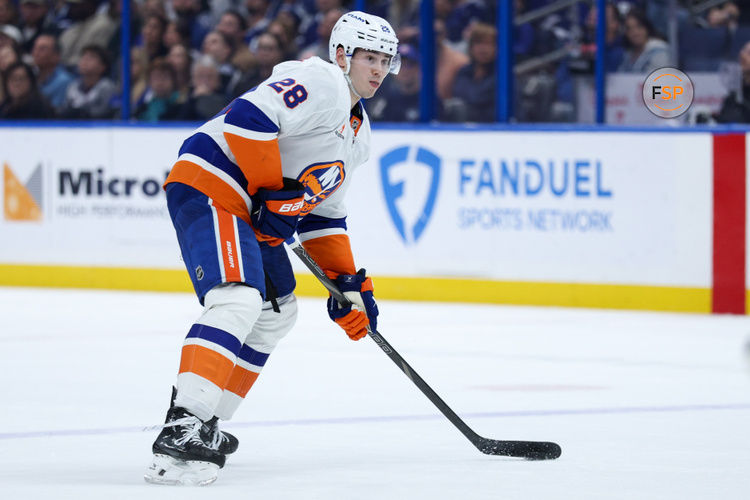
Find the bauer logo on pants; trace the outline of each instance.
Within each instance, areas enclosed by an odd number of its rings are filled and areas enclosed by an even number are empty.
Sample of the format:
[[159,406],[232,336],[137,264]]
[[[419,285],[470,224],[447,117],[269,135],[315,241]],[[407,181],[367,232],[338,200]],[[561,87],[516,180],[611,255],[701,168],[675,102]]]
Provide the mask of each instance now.
[[425,231],[436,203],[441,171],[441,159],[433,152],[421,146],[403,146],[385,153],[380,160],[380,170],[383,189],[388,210],[395,227],[403,241],[407,245],[416,243]]

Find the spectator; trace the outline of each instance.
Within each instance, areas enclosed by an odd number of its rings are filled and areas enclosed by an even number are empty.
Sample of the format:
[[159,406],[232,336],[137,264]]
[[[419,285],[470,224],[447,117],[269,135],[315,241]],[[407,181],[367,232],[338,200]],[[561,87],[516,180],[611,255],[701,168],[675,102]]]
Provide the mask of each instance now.
[[187,99],[190,93],[192,58],[191,53],[186,45],[175,45],[171,47],[166,61],[174,68],[177,85],[177,89],[180,95],[180,101],[183,102]]
[[491,122],[495,120],[495,93],[496,83],[495,66],[497,31],[493,26],[477,22],[470,31],[469,38],[469,51],[470,63],[458,72],[453,88],[453,95],[456,99],[456,108],[450,111],[447,117],[452,121]]
[[17,45],[13,44],[1,45],[0,43],[0,71],[4,71],[6,69],[12,64],[22,59],[22,54],[20,50]]
[[[606,72],[613,72],[617,71],[623,61],[625,55],[624,42],[622,34],[623,26],[622,20],[615,5],[607,2],[606,9],[606,36],[605,66]],[[586,64],[585,72],[593,72],[595,58],[597,49],[596,42],[596,33],[597,27],[598,11],[596,6],[592,6],[587,15],[585,22],[585,30],[583,42],[581,46],[581,55]]]
[[[584,30],[579,44],[572,44],[569,56],[560,63],[555,72],[556,99],[568,108],[575,106],[576,94],[573,74],[593,74],[596,62],[597,46],[596,38],[598,18],[597,6],[593,5],[587,12],[584,22]],[[625,53],[624,42],[622,35],[622,20],[615,5],[607,2],[606,9],[606,29],[605,72],[618,72],[623,61]]]
[[207,120],[221,111],[229,101],[221,91],[221,81],[218,67],[211,57],[203,56],[194,63],[191,73],[192,87],[190,97],[185,104],[182,118],[186,120]]
[[12,25],[16,24],[17,20],[17,10],[15,4],[12,0],[0,0],[0,25]]
[[74,76],[63,67],[60,63],[60,46],[55,36],[50,34],[42,34],[37,37],[32,50],[32,58],[37,70],[37,78],[41,92],[50,104],[57,110],[62,106],[68,86],[73,82]]
[[254,49],[257,41],[257,37],[264,33],[271,21],[269,12],[270,0],[245,0],[245,7],[247,14],[246,22],[247,28],[244,40],[245,44]]
[[336,8],[327,12],[319,22],[317,30],[317,42],[308,46],[301,51],[300,55],[300,59],[304,60],[310,57],[316,56],[324,60],[329,60],[329,49],[328,45],[330,40],[330,36],[336,21],[346,12],[342,9]]
[[440,99],[447,99],[451,97],[455,80],[459,70],[470,62],[469,57],[462,53],[450,47],[445,39],[445,24],[442,19],[436,18],[434,24],[437,69],[436,70],[436,81],[437,93]]
[[295,39],[295,33],[292,32],[290,27],[277,20],[274,20],[268,25],[267,32],[275,36],[280,40],[282,44],[283,60],[287,60],[296,59],[297,55],[297,47]]
[[268,78],[271,74],[274,66],[284,60],[284,56],[282,48],[282,42],[275,36],[270,33],[264,33],[258,39],[256,55],[257,65],[253,70],[243,75],[235,87],[232,95],[237,96],[246,92]]
[[63,65],[71,67],[77,64],[79,56],[83,54],[83,47],[95,44],[106,48],[121,25],[113,16],[117,14],[112,10],[108,9],[97,13],[97,0],[65,0],[69,8],[69,16],[74,23],[61,34],[59,39],[61,48],[61,57]]
[[135,46],[130,49],[131,59],[130,71],[131,73],[131,84],[130,95],[131,109],[137,109],[140,104],[143,100],[148,86],[148,80],[149,60],[144,47]]
[[453,7],[445,18],[447,40],[456,46],[456,48],[465,46],[464,38],[471,30],[470,26],[474,23],[479,22],[487,23],[491,19],[490,10],[484,3],[479,0],[471,0],[459,1],[451,0]]
[[4,99],[5,95],[4,93],[3,75],[8,68],[13,64],[21,61],[21,53],[16,44],[9,44],[5,45],[0,45],[0,102]]
[[740,89],[731,93],[725,97],[722,103],[721,109],[715,117],[717,122],[722,123],[750,123],[750,42],[747,42],[740,51],[738,58],[739,63],[742,74],[742,85]]
[[20,5],[20,22],[19,26],[23,37],[22,49],[26,52],[31,52],[34,46],[35,40],[42,33],[49,33],[53,31],[54,27],[47,17],[49,10],[47,0],[21,0]]
[[301,33],[300,44],[304,47],[311,45],[318,39],[318,26],[330,11],[335,10],[344,10],[342,7],[342,0],[314,0],[315,7],[314,14],[305,20],[299,28]]
[[189,25],[183,20],[174,20],[167,23],[163,37],[163,44],[168,51],[173,45],[182,45],[190,47],[191,37]]
[[391,0],[388,9],[388,19],[394,29],[395,29],[398,34],[402,28],[409,26],[414,27],[419,25],[419,0]]
[[[99,5],[98,15],[111,20],[115,26],[114,34],[106,41],[108,45],[102,45],[108,53],[114,54],[117,65],[115,72],[119,78],[120,74],[121,46],[122,5],[123,0],[106,0]],[[130,28],[130,40],[136,40],[139,32],[138,23],[131,21]],[[135,0],[128,0],[131,4]],[[97,44],[102,43],[97,41]]]
[[373,119],[389,122],[413,122],[418,120],[420,115],[419,99],[421,74],[419,54],[413,46],[401,44],[398,49],[401,56],[401,67],[399,73],[391,78],[385,80],[384,88],[380,90],[372,103],[367,106]]
[[213,24],[210,14],[201,11],[201,0],[171,0],[174,11],[177,17],[177,21],[182,23],[187,26],[190,34],[190,46],[194,49],[200,49],[204,38],[211,30]]
[[164,58],[158,58],[152,62],[148,78],[149,84],[143,101],[135,113],[138,119],[142,121],[154,122],[179,119],[182,112],[174,69]]
[[454,6],[453,4],[453,0],[434,0],[434,15],[436,20],[441,20],[444,22],[450,14]]
[[278,23],[284,28],[290,41],[290,45],[294,50],[295,57],[300,48],[308,44],[304,37],[300,33],[300,28],[302,20],[301,14],[304,14],[304,10],[297,8],[292,4],[286,4],[282,6],[272,24]]
[[249,71],[255,64],[255,57],[244,42],[244,35],[247,28],[244,18],[235,10],[228,10],[222,14],[216,27],[216,31],[222,33],[231,39],[235,50],[230,62],[236,68],[243,73]]
[[16,26],[8,24],[4,25],[0,25],[0,47],[7,46],[12,46],[15,48],[20,50],[23,40],[21,32]]
[[164,36],[167,24],[166,19],[156,14],[149,14],[145,19],[142,27],[140,36],[137,45],[143,46],[149,61],[164,57],[167,52],[166,46],[164,44]]
[[80,119],[98,119],[111,118],[114,113],[112,103],[117,91],[115,84],[106,76],[109,71],[109,58],[105,50],[97,45],[90,45],[83,48],[79,57],[78,68],[79,77],[69,86],[66,95],[60,114],[63,118]]
[[740,9],[735,3],[730,1],[710,8],[707,15],[706,20],[710,27],[727,27],[733,31],[737,28],[740,15]]
[[218,31],[213,31],[205,37],[201,53],[211,56],[218,65],[221,78],[221,87],[223,92],[229,93],[234,87],[240,79],[241,75],[237,69],[230,63],[234,50],[234,46],[232,41],[229,37]]
[[641,10],[633,8],[628,13],[625,19],[625,39],[627,50],[623,61],[619,68],[619,72],[648,73],[659,68],[669,66],[671,62],[668,44],[657,36],[652,24]]
[[68,13],[69,9],[68,5],[63,0],[54,0],[49,2],[49,11],[48,16],[53,27],[53,32],[58,34],[71,26],[73,22]]
[[[513,52],[516,63],[523,61],[531,56],[535,47],[535,29],[531,23],[527,22],[514,27],[513,32]],[[526,4],[525,0],[515,0],[515,16],[525,12],[526,8]]]
[[166,10],[165,1],[163,0],[144,0],[140,5],[136,3],[136,6],[138,10],[138,15],[140,19],[146,19],[150,15],[156,15],[166,19],[168,18]]
[[32,67],[19,61],[10,65],[5,71],[3,77],[3,92],[6,97],[0,104],[0,119],[46,119],[54,117],[54,113],[52,109],[46,102],[36,86],[36,81]]

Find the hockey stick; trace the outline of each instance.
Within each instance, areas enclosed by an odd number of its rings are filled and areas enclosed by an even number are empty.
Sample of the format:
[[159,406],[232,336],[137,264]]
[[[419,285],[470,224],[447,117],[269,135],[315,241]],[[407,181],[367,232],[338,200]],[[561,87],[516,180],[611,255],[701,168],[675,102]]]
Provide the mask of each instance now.
[[[472,430],[435,392],[421,377],[382,336],[379,332],[371,330],[368,325],[368,334],[375,342],[404,373],[443,414],[447,417],[449,421],[463,433],[475,447],[485,454],[524,458],[531,460],[557,459],[561,454],[561,449],[558,444],[551,442],[495,440],[483,437]],[[286,242],[292,250],[340,304],[346,305],[351,303],[338,288],[336,284],[329,278],[325,274],[315,261],[305,250],[295,237]]]

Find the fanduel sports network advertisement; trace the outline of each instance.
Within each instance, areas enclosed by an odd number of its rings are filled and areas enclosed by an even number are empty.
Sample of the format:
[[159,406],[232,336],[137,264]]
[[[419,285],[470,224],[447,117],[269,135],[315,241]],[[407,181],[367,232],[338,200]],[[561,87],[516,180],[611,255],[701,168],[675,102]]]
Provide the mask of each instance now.
[[[692,133],[441,131],[382,130],[375,128],[370,161],[355,173],[347,198],[350,213],[348,223],[358,264],[374,275],[460,277],[497,280],[640,284],[707,287],[711,282],[712,151],[710,134]],[[0,136],[0,161],[3,165],[0,264],[46,264],[178,269],[183,268],[161,185],[190,128],[5,128]]]
[[711,136],[706,134],[495,132],[425,132],[381,131],[374,133],[375,142],[368,167],[359,172],[350,191],[350,230],[359,261],[375,273],[439,276],[460,276],[484,279],[704,286],[710,283],[711,241]]

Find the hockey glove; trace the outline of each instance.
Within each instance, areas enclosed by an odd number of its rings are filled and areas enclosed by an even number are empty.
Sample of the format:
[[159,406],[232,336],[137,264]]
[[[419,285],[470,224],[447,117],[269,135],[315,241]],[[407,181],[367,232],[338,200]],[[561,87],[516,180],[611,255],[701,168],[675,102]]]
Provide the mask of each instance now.
[[372,331],[376,330],[377,323],[378,309],[373,296],[373,288],[371,279],[367,277],[365,269],[360,269],[355,275],[340,275],[334,280],[351,304],[342,307],[333,297],[329,297],[327,304],[330,318],[343,328],[352,340],[359,340],[367,334],[366,325],[370,324]]
[[305,190],[304,185],[295,179],[283,178],[283,188],[277,191],[272,191],[261,188],[252,196],[253,210],[250,216],[255,233],[258,240],[267,242],[270,246],[278,246],[294,234],[298,220],[298,216],[304,205],[304,198]]

